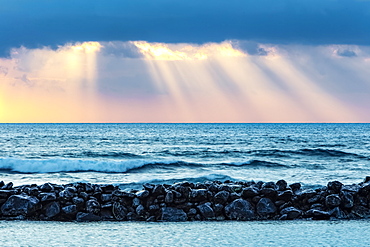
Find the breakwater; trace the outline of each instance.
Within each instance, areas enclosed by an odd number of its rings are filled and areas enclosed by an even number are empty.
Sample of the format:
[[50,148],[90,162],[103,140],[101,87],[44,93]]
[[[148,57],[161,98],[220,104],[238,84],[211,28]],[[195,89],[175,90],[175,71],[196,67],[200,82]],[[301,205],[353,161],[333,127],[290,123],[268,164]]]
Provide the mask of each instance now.
[[113,185],[102,185],[86,183],[74,183],[62,185],[47,183],[40,185],[33,184],[13,187],[13,183],[0,182],[0,220],[22,220],[93,221],[190,221],[213,220],[281,220],[306,219],[320,220],[333,219],[353,219],[370,218],[370,177],[366,177],[364,181],[358,184],[345,185],[338,181],[331,181],[325,186],[315,189],[301,188],[301,183],[295,183],[288,185],[283,179],[276,182],[254,182],[212,181],[201,183],[194,183],[184,182],[173,184],[143,184],[143,190],[124,191]]

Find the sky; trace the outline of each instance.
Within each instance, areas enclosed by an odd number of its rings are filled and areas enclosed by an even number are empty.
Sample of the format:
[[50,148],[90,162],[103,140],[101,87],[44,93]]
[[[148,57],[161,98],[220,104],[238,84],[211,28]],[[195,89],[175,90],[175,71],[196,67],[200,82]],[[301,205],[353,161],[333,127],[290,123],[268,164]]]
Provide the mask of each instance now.
[[207,0],[200,1],[158,0],[0,0],[0,123],[27,122],[122,122],[370,122],[370,0]]

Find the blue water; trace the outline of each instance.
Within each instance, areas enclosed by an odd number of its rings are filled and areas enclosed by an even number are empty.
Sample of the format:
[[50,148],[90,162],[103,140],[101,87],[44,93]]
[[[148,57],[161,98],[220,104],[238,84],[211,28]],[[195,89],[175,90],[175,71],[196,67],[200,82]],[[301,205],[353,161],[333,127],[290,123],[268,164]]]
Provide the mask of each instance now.
[[259,181],[276,181],[284,178],[290,183],[301,182],[306,186],[324,185],[331,180],[339,180],[348,184],[361,182],[366,175],[370,175],[370,124],[0,124],[0,180],[21,184],[52,182],[57,183],[83,182],[100,183],[113,183],[125,188],[137,188],[144,182],[163,183],[171,183],[185,180],[195,182],[210,180]]

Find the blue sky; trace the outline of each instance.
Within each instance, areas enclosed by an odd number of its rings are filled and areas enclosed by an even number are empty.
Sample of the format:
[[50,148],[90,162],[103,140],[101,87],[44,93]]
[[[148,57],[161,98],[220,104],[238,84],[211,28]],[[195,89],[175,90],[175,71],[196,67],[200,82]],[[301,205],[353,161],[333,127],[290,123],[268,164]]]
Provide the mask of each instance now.
[[223,0],[187,0],[110,0],[106,1],[98,0],[0,0],[0,32],[2,37],[0,41],[0,52],[3,56],[11,47],[25,46],[31,48],[43,46],[52,46],[62,45],[67,42],[88,41],[113,41],[145,40],[152,42],[183,42],[194,43],[219,42],[232,39],[249,40],[266,43],[285,44],[349,44],[368,45],[370,41],[370,1],[362,0]]

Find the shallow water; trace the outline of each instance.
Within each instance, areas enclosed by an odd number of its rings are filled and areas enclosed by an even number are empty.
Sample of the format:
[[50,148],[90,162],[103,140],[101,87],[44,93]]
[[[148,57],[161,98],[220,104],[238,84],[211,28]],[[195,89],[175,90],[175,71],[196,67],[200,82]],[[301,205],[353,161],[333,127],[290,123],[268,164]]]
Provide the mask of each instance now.
[[369,238],[370,230],[370,221],[366,220],[359,221],[268,221],[246,222],[184,222],[180,223],[112,222],[81,223],[73,222],[44,222],[22,221],[3,221],[0,225],[0,246],[7,246],[370,246]]

